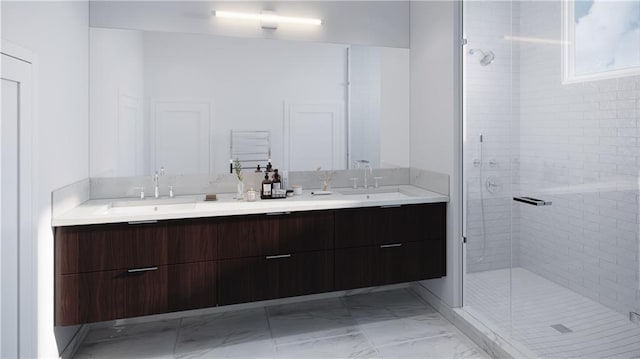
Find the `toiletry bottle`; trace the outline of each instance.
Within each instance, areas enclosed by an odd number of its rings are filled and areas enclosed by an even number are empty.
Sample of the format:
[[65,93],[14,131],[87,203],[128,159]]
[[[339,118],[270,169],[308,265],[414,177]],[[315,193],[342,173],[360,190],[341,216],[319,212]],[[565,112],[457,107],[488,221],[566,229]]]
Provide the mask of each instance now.
[[282,181],[281,188],[286,190],[289,188],[288,177],[288,171],[284,170],[286,171],[282,171]]
[[261,197],[271,197],[272,191],[272,183],[269,177],[268,173],[265,173],[265,177],[262,183],[261,193]]
[[266,167],[266,172],[269,173],[267,172],[272,172],[273,167],[270,161],[269,161]]
[[262,172],[261,167],[258,163],[256,170],[255,169],[255,173],[259,173]]
[[281,185],[281,177],[278,172],[278,169],[275,169],[274,172],[272,180],[272,186],[273,190],[279,190],[282,188]]

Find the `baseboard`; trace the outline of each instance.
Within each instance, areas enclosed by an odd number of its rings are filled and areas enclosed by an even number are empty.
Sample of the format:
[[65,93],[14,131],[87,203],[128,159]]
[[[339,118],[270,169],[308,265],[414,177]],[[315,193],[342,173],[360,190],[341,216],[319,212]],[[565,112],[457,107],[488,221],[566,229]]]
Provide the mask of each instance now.
[[88,325],[82,325],[71,340],[67,345],[62,352],[59,357],[61,359],[72,359],[81,345],[83,343],[89,332],[90,326]]
[[507,337],[504,333],[499,333],[489,328],[471,314],[460,308],[452,308],[425,287],[416,282],[411,287],[418,295],[431,305],[462,332],[493,358],[507,359],[524,358],[537,358],[535,354],[522,345],[505,339]]

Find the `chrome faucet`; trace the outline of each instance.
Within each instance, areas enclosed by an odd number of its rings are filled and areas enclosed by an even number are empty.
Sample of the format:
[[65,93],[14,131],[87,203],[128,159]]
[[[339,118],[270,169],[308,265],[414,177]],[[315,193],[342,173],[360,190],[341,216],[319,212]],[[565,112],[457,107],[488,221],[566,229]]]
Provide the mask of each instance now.
[[355,160],[356,167],[357,169],[362,167],[364,170],[363,182],[364,184],[364,189],[368,189],[368,174],[372,174],[373,172],[368,160],[361,159],[359,160]]
[[364,189],[368,189],[368,175],[372,175],[373,174],[373,170],[371,166],[367,164],[367,165],[364,166]]
[[159,174],[156,170],[153,178],[154,182],[154,198],[158,199],[159,197]]

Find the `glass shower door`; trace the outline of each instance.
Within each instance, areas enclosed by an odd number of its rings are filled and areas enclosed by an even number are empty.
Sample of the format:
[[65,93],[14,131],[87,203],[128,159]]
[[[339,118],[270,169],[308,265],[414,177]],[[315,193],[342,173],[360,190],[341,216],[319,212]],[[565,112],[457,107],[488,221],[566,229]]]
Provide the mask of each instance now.
[[464,34],[467,41],[463,51],[463,89],[464,95],[463,114],[464,129],[463,140],[465,227],[465,258],[463,299],[465,311],[482,322],[489,324],[497,332],[507,336],[511,327],[511,268],[513,259],[512,200],[514,172],[517,158],[517,144],[514,140],[517,136],[513,119],[517,99],[512,72],[512,44],[502,39],[505,34],[511,34],[513,25],[512,6],[511,2],[487,1],[468,1],[463,3]]

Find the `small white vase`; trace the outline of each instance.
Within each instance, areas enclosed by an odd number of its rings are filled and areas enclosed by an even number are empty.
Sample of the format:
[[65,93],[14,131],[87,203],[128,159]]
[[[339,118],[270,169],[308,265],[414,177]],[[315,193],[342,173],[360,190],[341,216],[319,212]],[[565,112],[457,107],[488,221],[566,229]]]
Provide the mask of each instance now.
[[236,199],[240,200],[244,200],[244,184],[242,181],[238,181],[237,184],[237,188]]

